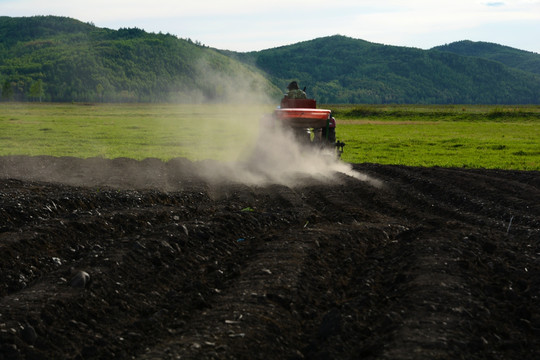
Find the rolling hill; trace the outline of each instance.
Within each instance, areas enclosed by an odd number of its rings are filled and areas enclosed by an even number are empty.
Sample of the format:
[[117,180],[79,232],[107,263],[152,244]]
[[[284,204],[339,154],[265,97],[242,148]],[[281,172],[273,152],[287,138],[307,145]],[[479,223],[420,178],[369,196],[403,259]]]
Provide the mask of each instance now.
[[[300,80],[310,93],[324,103],[422,103],[433,104],[472,103],[499,104],[540,103],[540,76],[517,66],[512,67],[499,61],[495,61],[481,57],[465,56],[437,49],[429,50],[383,45],[341,36],[332,36],[248,54],[242,59],[255,63],[257,67],[269,74],[274,82],[282,85],[293,79]],[[540,54],[532,57],[540,60]]]
[[252,96],[249,101],[277,101],[290,80],[295,80],[321,103],[527,104],[540,104],[540,55],[494,44],[463,41],[426,50],[378,44],[338,35],[320,38],[291,45],[254,52],[242,53],[214,49],[168,34],[152,34],[136,28],[115,30],[101,28],[69,18],[49,16],[38,16],[26,18],[0,17],[0,88],[2,100],[170,102],[204,102],[245,101],[245,96]]
[[239,96],[238,89],[249,89],[251,94],[276,94],[280,91],[264,77],[262,73],[214,50],[168,34],[152,34],[136,28],[115,30],[100,28],[73,19],[49,16],[24,18],[0,17],[0,79],[3,99],[28,100],[40,97],[48,101],[111,101],[134,102],[187,102],[230,101]]
[[435,50],[450,52],[458,55],[482,58],[499,62],[511,67],[540,75],[540,55],[535,53],[521,50],[497,44],[485,42],[474,42],[466,40],[440,46],[433,48]]

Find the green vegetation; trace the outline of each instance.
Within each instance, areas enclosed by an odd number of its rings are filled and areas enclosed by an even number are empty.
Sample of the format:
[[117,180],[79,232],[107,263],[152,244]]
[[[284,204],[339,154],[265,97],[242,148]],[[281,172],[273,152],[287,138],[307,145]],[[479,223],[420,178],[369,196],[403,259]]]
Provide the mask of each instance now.
[[[234,162],[250,151],[256,140],[260,116],[273,110],[271,106],[177,105],[169,104],[101,104],[93,105],[71,104],[3,103],[0,107],[0,155],[42,155],[109,158],[124,157],[139,159],[152,157],[164,159],[183,157],[193,160],[212,159]],[[333,110],[338,120],[338,139],[346,142],[344,161],[354,163],[366,162],[423,166],[430,166],[540,170],[540,128],[539,124],[540,106],[516,107],[494,106],[421,106],[417,105],[385,106],[327,105]]]
[[231,101],[241,88],[254,93],[280,93],[255,69],[251,68],[202,45],[167,34],[150,34],[137,28],[114,30],[100,28],[68,18],[47,16],[24,18],[0,17],[0,79],[2,100],[71,102],[167,102],[190,103]]
[[368,162],[384,164],[398,164],[414,166],[429,166],[534,170],[540,170],[540,158],[538,126],[530,123],[452,122],[438,121],[440,122],[422,123],[354,124],[340,125],[340,138],[348,144],[342,160],[355,163]]
[[333,105],[325,105],[325,107],[332,109],[334,116],[342,120],[353,119],[362,119],[367,118],[381,120],[396,120],[403,119],[411,121],[488,121],[492,122],[511,121],[540,121],[540,106],[532,105],[510,106],[476,105],[466,105],[462,106],[458,105],[343,105],[335,104]]
[[[413,104],[540,104],[540,76],[536,73],[523,70],[522,66],[511,67],[500,62],[480,57],[463,56],[440,50],[425,50],[377,44],[341,36],[332,36],[303,42],[288,46],[251,53],[239,59],[253,62],[272,77],[273,81],[282,88],[292,79],[299,80],[302,86],[307,86],[308,93],[322,103]],[[540,55],[516,50],[518,54],[526,53],[528,58],[540,61]]]
[[200,103],[249,102],[255,96],[259,102],[270,97],[276,104],[289,81],[294,80],[307,87],[307,93],[320,103],[359,104],[540,104],[540,55],[494,44],[461,42],[426,50],[383,45],[337,35],[256,52],[242,53],[212,49],[197,42],[167,34],[152,34],[136,28],[115,30],[102,28],[65,17],[44,16],[13,18],[0,16],[0,101],[6,101]]
[[[189,39],[181,39],[169,34],[151,34],[139,29],[109,30],[68,18],[49,16],[14,18],[0,17],[0,155],[19,154],[89,157],[174,158],[235,160],[254,144],[260,115],[271,111],[272,106],[249,106],[245,104],[277,103],[289,81],[296,79],[319,104],[328,103],[338,120],[338,138],[346,142],[344,161],[431,166],[479,167],[539,170],[540,112],[538,105],[517,106],[508,104],[540,104],[540,55],[494,44],[463,41],[427,50],[381,45],[342,36],[327,37],[258,52],[240,53],[211,49]],[[240,105],[217,105],[233,102]]]
[[540,74],[540,56],[535,53],[519,50],[509,47],[487,42],[475,42],[464,40],[433,48],[436,50],[454,53],[463,56],[471,56],[500,62],[508,66],[532,73]]
[[540,170],[540,106],[509,107],[493,106],[419,106],[405,105],[401,106],[335,106],[334,114],[337,118],[341,112],[343,120],[339,122],[339,139],[347,143],[342,160],[354,163],[368,162],[417,166],[430,166],[535,170]]
[[258,118],[270,109],[256,106],[239,108],[235,106],[213,105],[205,105],[99,104],[95,105],[69,104],[3,103],[0,107],[0,155],[40,155],[113,158],[124,157],[139,159],[154,157],[164,159],[184,157],[194,160],[199,160],[211,158],[219,160],[235,160],[253,144],[258,128]]

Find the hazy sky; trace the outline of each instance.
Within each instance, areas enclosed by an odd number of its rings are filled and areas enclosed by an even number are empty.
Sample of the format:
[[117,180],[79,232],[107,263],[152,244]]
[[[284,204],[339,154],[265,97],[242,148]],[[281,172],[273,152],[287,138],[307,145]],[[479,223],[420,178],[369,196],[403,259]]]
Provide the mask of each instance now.
[[540,0],[304,0],[143,0],[95,0],[89,1],[67,0],[0,0],[0,16],[13,16],[54,15],[70,17],[102,27],[117,29],[123,27],[137,27],[149,32],[173,34],[181,38],[189,38],[215,48],[239,51],[261,50],[337,34],[378,43],[427,49],[439,45],[461,40],[486,41],[540,53]]

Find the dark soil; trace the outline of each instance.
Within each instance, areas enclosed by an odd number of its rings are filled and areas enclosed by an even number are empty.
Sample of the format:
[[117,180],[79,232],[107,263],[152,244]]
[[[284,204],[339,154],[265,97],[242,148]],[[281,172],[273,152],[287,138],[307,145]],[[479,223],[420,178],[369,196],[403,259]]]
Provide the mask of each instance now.
[[340,173],[329,183],[303,175],[296,186],[269,184],[261,186],[211,180],[201,175],[200,165],[181,158],[166,162],[150,159],[144,161],[37,157],[2,157],[0,161],[0,359],[108,359],[112,358],[177,359],[539,359],[540,351],[540,172],[405,167],[369,164],[353,164],[354,170],[380,181],[381,186]]

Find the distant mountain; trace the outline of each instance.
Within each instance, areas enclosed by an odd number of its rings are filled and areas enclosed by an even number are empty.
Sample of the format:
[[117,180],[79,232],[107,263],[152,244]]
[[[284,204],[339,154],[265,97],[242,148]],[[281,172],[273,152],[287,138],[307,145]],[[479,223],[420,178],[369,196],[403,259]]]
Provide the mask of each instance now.
[[338,35],[326,37],[261,51],[242,53],[214,49],[168,34],[152,34],[136,28],[115,30],[101,28],[69,18],[50,16],[37,16],[21,18],[0,17],[0,100],[163,102],[212,102],[241,101],[245,102],[278,101],[290,81],[296,80],[320,103],[401,103],[446,104],[540,104],[540,55],[494,44],[461,42],[426,50],[378,44]]
[[0,87],[2,100],[28,100],[40,98],[47,101],[111,101],[134,102],[197,102],[241,100],[247,94],[280,94],[279,90],[258,70],[241,63],[214,50],[168,34],[151,34],[139,29],[127,29],[113,30],[97,27],[70,18],[50,16],[37,16],[24,18],[0,17]]
[[432,49],[441,51],[450,52],[458,55],[476,57],[500,62],[508,66],[528,72],[540,74],[540,55],[536,53],[530,52],[488,42],[474,42],[466,40],[435,47]]
[[[238,56],[239,60],[254,64],[269,75],[273,82],[283,88],[291,80],[298,80],[302,86],[306,86],[310,94],[324,103],[415,103],[438,104],[470,103],[501,104],[540,103],[540,76],[535,73],[506,65],[501,62],[478,57],[464,56],[436,49],[430,50],[383,45],[337,35],[303,42],[292,45],[250,53]],[[539,55],[532,54],[530,59],[540,59]]]

